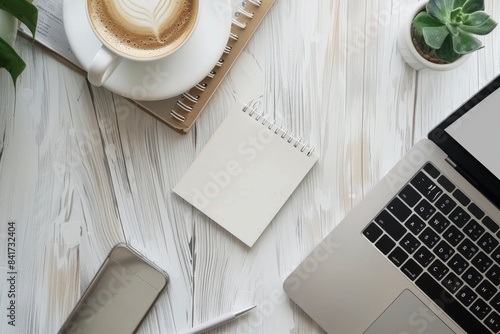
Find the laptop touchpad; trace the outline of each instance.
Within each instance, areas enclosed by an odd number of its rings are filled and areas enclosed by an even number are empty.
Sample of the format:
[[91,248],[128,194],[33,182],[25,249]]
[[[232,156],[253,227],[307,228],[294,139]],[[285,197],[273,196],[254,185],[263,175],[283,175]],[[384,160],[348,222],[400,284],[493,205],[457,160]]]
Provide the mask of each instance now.
[[369,334],[420,334],[424,333],[431,334],[454,334],[454,332],[445,324],[409,290],[404,290],[403,292],[364,333]]

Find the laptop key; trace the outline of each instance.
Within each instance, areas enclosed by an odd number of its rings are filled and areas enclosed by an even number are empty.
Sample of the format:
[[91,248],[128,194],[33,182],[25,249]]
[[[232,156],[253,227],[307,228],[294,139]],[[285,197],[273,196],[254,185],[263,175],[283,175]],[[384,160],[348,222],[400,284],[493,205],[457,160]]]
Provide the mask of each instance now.
[[402,248],[407,252],[410,254],[414,253],[421,244],[412,234],[408,233],[407,233],[399,243]]
[[444,175],[441,175],[438,179],[438,183],[449,192],[452,193],[455,188],[454,184],[447,179]]
[[376,247],[385,255],[387,255],[394,247],[396,245],[394,241],[388,236],[384,234],[375,244]]
[[460,255],[459,254],[455,254],[449,261],[448,263],[452,270],[456,273],[460,275],[461,274],[466,270],[469,265],[469,263]]
[[442,189],[438,186],[426,175],[420,171],[410,182],[421,194],[431,202],[433,202],[443,193]]
[[448,243],[443,240],[437,244],[433,251],[443,262],[445,262],[453,255],[454,251],[454,250]]
[[461,191],[458,189],[457,189],[453,192],[453,196],[463,205],[466,206],[470,203],[470,199]]
[[429,220],[429,225],[434,228],[434,230],[440,234],[450,225],[450,221],[439,212],[438,212]]
[[480,251],[479,252],[472,260],[472,263],[480,272],[484,273],[493,263],[493,262],[490,257],[485,254],[484,252]]
[[405,225],[414,235],[418,235],[424,228],[426,225],[417,215],[413,214],[406,222]]
[[436,178],[440,175],[440,173],[431,163],[427,163],[424,167],[424,169],[429,175],[435,179]]
[[496,296],[490,301],[490,305],[498,312],[500,312],[500,292],[498,292]]
[[414,209],[419,216],[424,220],[426,221],[436,212],[436,208],[432,205],[426,200],[422,199],[417,205]]
[[473,267],[469,267],[462,276],[465,282],[469,284],[472,288],[475,288],[483,278],[482,274]]
[[373,243],[381,236],[383,232],[376,224],[372,222],[368,226],[363,232],[363,234],[367,239]]
[[452,225],[443,233],[443,237],[453,246],[455,246],[459,244],[464,238],[464,234],[453,225]]
[[491,255],[492,259],[496,261],[496,263],[500,264],[500,247],[497,247],[493,253]]
[[398,267],[402,265],[408,258],[409,257],[407,253],[401,248],[400,247],[396,247],[388,256],[392,263],[396,265]]
[[446,289],[448,289],[449,292],[453,294],[458,291],[459,288],[463,286],[463,281],[457,276],[453,273],[451,272],[443,279],[442,283]]
[[464,305],[469,306],[475,301],[478,296],[473,290],[467,286],[463,286],[460,290],[456,295],[457,299],[463,303]]
[[410,258],[401,268],[401,270],[406,276],[412,280],[414,280],[423,272],[423,268],[416,262],[412,259]]
[[435,279],[440,280],[447,274],[449,270],[447,266],[444,265],[441,261],[436,259],[430,266],[428,269],[429,272]]
[[413,256],[413,257],[422,267],[426,267],[434,260],[435,256],[435,255],[430,252],[426,247],[422,246],[417,251]]
[[406,232],[406,228],[391,215],[388,211],[384,210],[377,216],[375,220],[377,224],[395,240],[398,241]]
[[491,284],[488,280],[483,280],[478,286],[475,290],[483,299],[487,301],[491,299],[495,294],[498,290],[498,288],[497,288]]
[[449,216],[450,220],[454,223],[459,227],[461,228],[470,220],[471,216],[460,207],[456,207],[453,211]]
[[476,241],[485,231],[485,229],[476,221],[475,220],[471,220],[465,227],[463,230],[473,241]]
[[432,277],[428,273],[423,273],[415,282],[418,287],[432,300],[436,301],[437,304],[442,306],[443,311],[461,327],[465,332],[470,333],[478,334],[481,333],[488,333],[488,328],[473,316],[471,312],[457,301],[454,296],[450,294]]
[[457,248],[457,249],[466,259],[470,260],[478,251],[478,247],[468,239],[465,239]]
[[488,216],[486,216],[482,221],[485,226],[492,232],[494,233],[498,231],[499,229],[499,228],[498,224],[494,221]]
[[396,197],[387,205],[387,210],[393,214],[399,221],[404,222],[410,216],[412,212],[400,199]]
[[475,203],[471,203],[468,207],[469,212],[471,212],[477,219],[481,219],[483,218],[485,214]]
[[495,264],[487,271],[486,276],[493,284],[497,286],[500,285],[500,267],[497,265]]
[[494,333],[498,333],[498,332],[500,329],[500,316],[498,313],[494,312],[493,312],[489,315],[488,315],[484,321],[484,322],[488,328],[490,328]]
[[492,308],[481,299],[479,299],[472,305],[471,310],[478,318],[482,320],[483,319],[491,312]]
[[437,243],[440,239],[436,232],[435,232],[429,227],[428,227],[424,229],[424,230],[418,237],[426,246],[432,249]]
[[446,194],[444,194],[437,200],[436,205],[441,212],[442,212],[446,215],[447,215],[455,208],[457,204],[456,203],[451,197]]
[[498,246],[499,242],[499,241],[488,232],[487,232],[479,239],[478,244],[486,253],[490,253]]
[[408,184],[403,188],[399,194],[399,197],[410,207],[411,207],[415,206],[422,197],[412,186]]

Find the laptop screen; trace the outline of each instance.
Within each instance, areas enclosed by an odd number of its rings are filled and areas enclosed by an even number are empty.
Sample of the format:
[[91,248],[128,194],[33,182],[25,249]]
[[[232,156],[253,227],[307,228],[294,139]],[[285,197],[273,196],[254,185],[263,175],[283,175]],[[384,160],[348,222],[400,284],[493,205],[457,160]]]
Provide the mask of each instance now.
[[479,104],[475,106],[449,126],[444,130],[449,134],[462,146],[500,180],[500,89],[498,89],[487,97]]
[[428,138],[441,148],[455,165],[456,170],[469,180],[474,186],[493,202],[500,209],[500,88],[500,75],[491,82],[429,133]]

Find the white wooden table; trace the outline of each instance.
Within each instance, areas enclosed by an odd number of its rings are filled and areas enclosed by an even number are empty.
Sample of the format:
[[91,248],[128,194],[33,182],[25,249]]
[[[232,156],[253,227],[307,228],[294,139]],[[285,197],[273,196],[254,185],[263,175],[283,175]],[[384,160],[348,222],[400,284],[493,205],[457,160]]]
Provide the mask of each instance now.
[[[321,329],[283,294],[282,283],[287,275],[372,187],[417,140],[424,138],[429,130],[500,72],[500,28],[485,38],[486,48],[477,52],[461,69],[441,74],[416,73],[404,63],[396,47],[398,28],[407,10],[416,0],[311,0],[277,0],[270,13],[192,130],[183,137],[121,97],[89,85],[85,78],[25,39],[17,39],[16,46],[29,66],[18,82],[16,95],[7,73],[0,74],[0,333],[56,333],[114,244],[127,241],[169,273],[171,282],[140,328],[139,333],[178,333],[221,314],[255,304],[259,307],[237,321],[221,327],[212,333],[322,333]],[[253,248],[249,248],[170,191],[225,117],[228,105],[237,98],[249,102],[260,100],[267,112],[316,145],[321,158],[275,218]],[[16,224],[16,267],[15,298],[8,297],[7,226],[12,219]],[[500,20],[500,1],[487,0],[487,11]],[[8,325],[7,308],[12,299],[16,304],[15,327]]]

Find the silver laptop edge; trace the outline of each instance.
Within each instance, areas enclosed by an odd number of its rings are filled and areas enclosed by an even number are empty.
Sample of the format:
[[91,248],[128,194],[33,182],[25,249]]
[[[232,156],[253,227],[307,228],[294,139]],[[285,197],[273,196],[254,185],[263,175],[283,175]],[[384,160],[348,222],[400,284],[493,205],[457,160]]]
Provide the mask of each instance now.
[[356,333],[365,333],[368,329],[405,291],[409,292],[432,312],[432,317],[424,312],[412,314],[408,317],[408,329],[394,334],[420,332],[435,321],[441,323],[453,333],[466,333],[438,307],[447,300],[431,300],[425,294],[362,235],[363,230],[381,211],[411,178],[429,161],[448,178],[487,214],[496,221],[500,221],[500,211],[460,174],[451,164],[446,153],[430,140],[422,140],[416,144],[344,219],[304,260],[290,275],[284,282],[284,289],[288,296],[316,321],[326,332],[343,334]]

